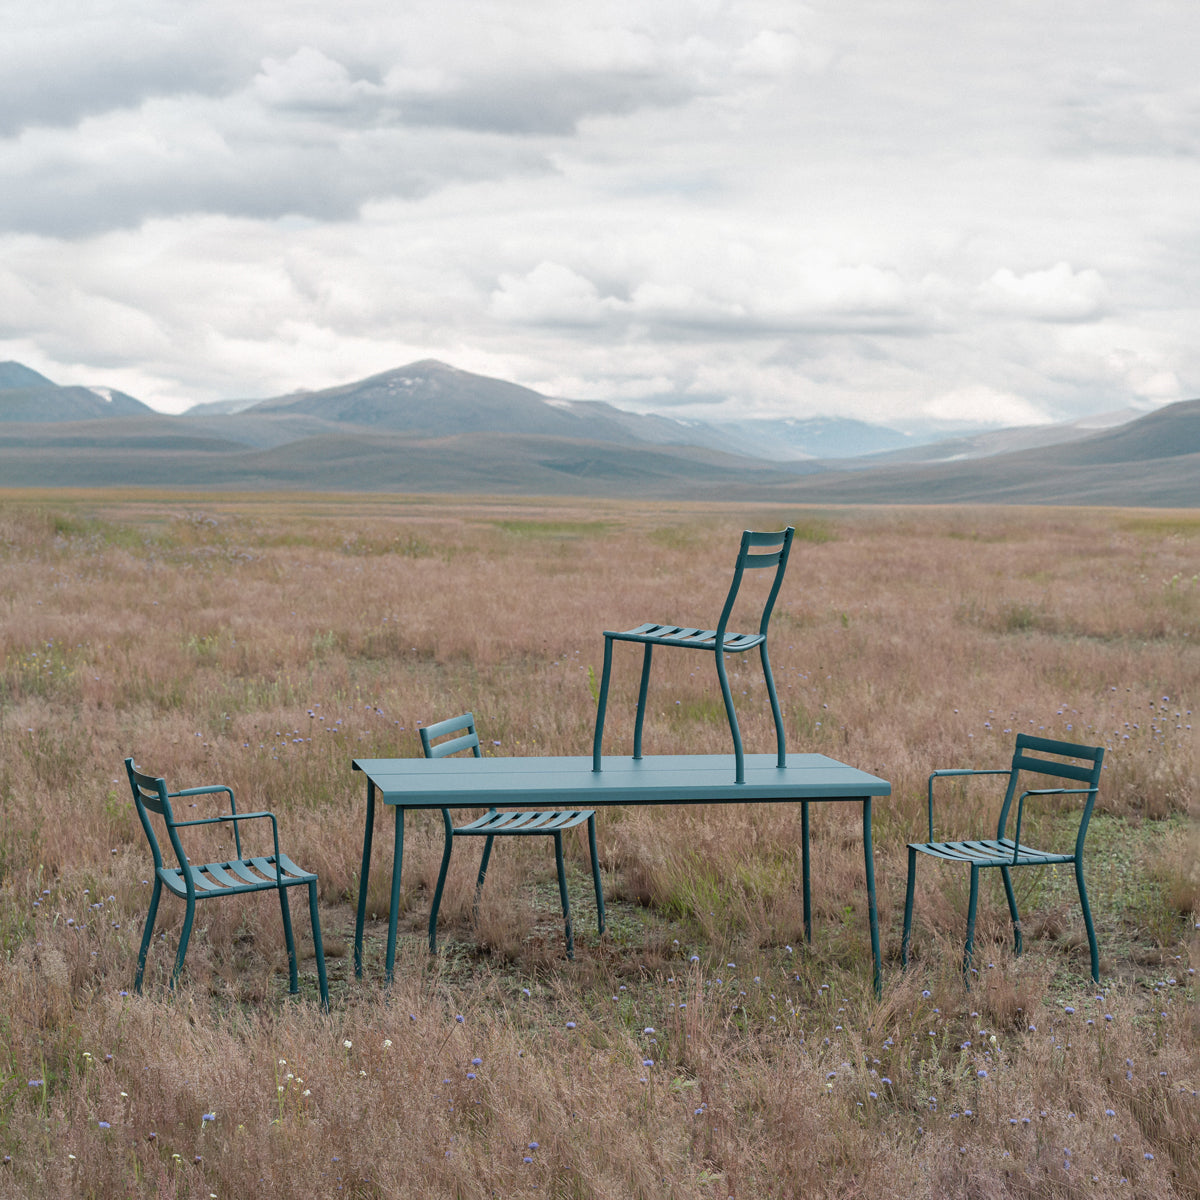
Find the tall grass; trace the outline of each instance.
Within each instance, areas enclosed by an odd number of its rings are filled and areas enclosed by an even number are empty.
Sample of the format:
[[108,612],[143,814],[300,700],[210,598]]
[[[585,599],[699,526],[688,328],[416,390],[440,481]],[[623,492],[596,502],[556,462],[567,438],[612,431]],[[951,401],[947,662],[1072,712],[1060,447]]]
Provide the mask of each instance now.
[[[1193,515],[1087,510],[806,510],[368,497],[8,493],[0,503],[0,1196],[760,1196],[1192,1196],[1200,1194],[1200,1060],[1194,979],[1200,899],[1195,709],[1200,671],[1200,526]],[[471,922],[474,856],[459,848],[442,908],[442,953],[428,957],[422,934],[441,853],[440,821],[409,817],[398,981],[383,991],[380,936],[389,887],[387,814],[381,814],[369,897],[367,981],[355,982],[350,962],[364,795],[351,758],[419,754],[418,726],[470,708],[494,754],[587,754],[604,630],[650,620],[715,620],[742,527],[801,529],[771,631],[791,750],[821,752],[889,779],[894,794],[875,806],[875,850],[886,965],[883,997],[872,994],[858,814],[832,804],[813,810],[815,941],[805,946],[795,807],[603,811],[597,821],[611,928],[597,941],[584,844],[570,846],[577,961],[565,960],[550,853],[541,843],[497,846],[477,923]],[[1102,987],[1093,988],[1072,879],[1048,870],[1018,878],[1028,949],[1013,959],[1002,893],[981,898],[975,988],[958,979],[967,880],[952,868],[921,865],[913,970],[897,968],[907,840],[924,837],[925,777],[937,766],[1004,766],[1022,729],[1109,748],[1086,869],[1102,948]],[[149,858],[122,776],[126,755],[178,787],[224,781],[246,807],[276,810],[286,852],[319,875],[334,1008],[319,1012],[310,956],[301,1003],[289,999],[277,903],[269,896],[201,908],[180,990],[166,991],[182,909],[165,898],[142,997],[128,994],[149,893]],[[727,753],[729,736],[712,669],[701,656],[656,656],[644,749]],[[977,781],[938,793],[938,836],[988,832],[999,802],[995,788]],[[771,751],[775,736],[755,658],[730,662],[747,750]],[[629,751],[638,676],[636,652],[618,647],[605,750]],[[1026,814],[1028,841],[1070,841],[1076,814],[1063,806]]]

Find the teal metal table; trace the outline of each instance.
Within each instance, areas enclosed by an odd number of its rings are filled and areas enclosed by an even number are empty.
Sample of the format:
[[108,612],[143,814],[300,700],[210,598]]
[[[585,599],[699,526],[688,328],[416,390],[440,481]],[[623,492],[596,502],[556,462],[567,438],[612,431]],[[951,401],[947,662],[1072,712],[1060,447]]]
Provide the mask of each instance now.
[[871,826],[872,798],[891,795],[890,783],[819,754],[791,754],[781,767],[775,755],[750,755],[745,757],[745,782],[735,783],[733,755],[650,756],[641,758],[604,757],[602,771],[594,771],[592,757],[395,759],[355,759],[352,766],[367,776],[367,804],[354,947],[355,975],[361,978],[363,937],[376,802],[395,808],[394,851],[386,959],[386,980],[393,978],[406,811],[496,807],[585,808],[650,805],[800,802],[802,809],[802,860],[805,937],[811,942],[809,803],[841,801],[861,803],[869,921],[876,991],[880,988],[881,972]]

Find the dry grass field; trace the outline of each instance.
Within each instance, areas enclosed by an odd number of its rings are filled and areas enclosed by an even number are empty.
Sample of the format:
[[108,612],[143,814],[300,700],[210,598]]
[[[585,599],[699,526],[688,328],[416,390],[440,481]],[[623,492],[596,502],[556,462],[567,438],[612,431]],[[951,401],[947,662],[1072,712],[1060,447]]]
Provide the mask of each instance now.
[[[1197,705],[1200,700],[1200,512],[1056,509],[799,509],[446,498],[0,492],[0,1196],[345,1197],[1194,1197],[1200,1194],[1200,1030],[1193,965],[1200,956]],[[798,535],[771,636],[791,751],[819,751],[890,780],[894,795],[876,803],[874,831],[885,966],[883,997],[873,995],[857,809],[814,806],[814,942],[804,944],[796,806],[602,811],[597,822],[611,927],[597,939],[584,843],[569,847],[577,960],[566,961],[550,847],[543,838],[498,843],[477,923],[470,918],[476,846],[459,844],[442,910],[442,950],[431,959],[422,934],[441,853],[440,820],[410,817],[397,982],[381,986],[391,817],[381,814],[371,881],[366,978],[355,981],[350,956],[365,800],[352,757],[418,755],[418,726],[472,708],[490,751],[505,755],[588,754],[604,630],[648,619],[716,619],[741,528],[790,524]],[[968,873],[921,862],[912,967],[899,971],[907,841],[923,838],[925,779],[934,767],[1004,767],[1019,730],[1109,747],[1086,866],[1102,953],[1101,987],[1093,986],[1072,877],[1047,869],[1017,873],[1027,952],[1015,959],[998,879],[981,894],[976,983],[967,992],[959,975]],[[289,996],[278,903],[269,895],[201,907],[180,989],[165,988],[184,907],[165,896],[141,998],[131,992],[151,863],[122,772],[126,755],[176,787],[228,782],[245,809],[274,808],[285,850],[319,875],[333,1011],[320,1011],[310,942],[298,1000]],[[667,650],[656,656],[645,750],[728,751],[728,731],[709,662]],[[941,792],[940,835],[987,834],[999,797],[987,780]],[[747,750],[771,750],[774,736],[755,657],[734,662]],[[619,646],[606,749],[629,747],[638,673],[634,648]],[[1071,841],[1071,798],[1027,814],[1027,841]],[[297,934],[309,933],[302,894],[293,893]]]

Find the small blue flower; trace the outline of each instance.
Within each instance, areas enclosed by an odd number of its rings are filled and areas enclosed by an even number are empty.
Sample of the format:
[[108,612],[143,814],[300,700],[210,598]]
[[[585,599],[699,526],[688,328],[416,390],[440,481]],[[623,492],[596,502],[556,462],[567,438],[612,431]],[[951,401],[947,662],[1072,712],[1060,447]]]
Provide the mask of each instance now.
[[111,1128],[110,1122],[105,1121],[98,1121],[98,1127],[102,1129],[107,1129]]
[[539,1147],[539,1143],[535,1141],[528,1143],[528,1149],[536,1151]]
[[464,1023],[465,1019],[463,1015],[457,1014],[455,1017],[455,1021],[458,1023]]
[[483,1060],[479,1057],[476,1057],[471,1060],[473,1066],[481,1065]]
[[569,1021],[565,1024],[567,1029],[575,1029],[577,1024],[573,1021]]
[[202,1114],[202,1123],[215,1122],[216,1118],[215,1112]]

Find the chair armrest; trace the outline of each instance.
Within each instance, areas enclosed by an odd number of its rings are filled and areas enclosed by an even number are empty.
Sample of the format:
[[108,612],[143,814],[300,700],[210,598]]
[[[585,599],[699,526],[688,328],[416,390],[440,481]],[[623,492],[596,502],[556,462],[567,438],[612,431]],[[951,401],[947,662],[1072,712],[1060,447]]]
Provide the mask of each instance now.
[[[272,828],[274,853],[276,861],[277,880],[280,874],[279,858],[280,853],[276,815],[268,811],[250,813],[222,815],[210,818],[204,818],[174,823],[176,828],[225,823],[233,823],[235,830],[235,839],[238,824],[242,821],[266,818],[271,821]],[[236,845],[237,857],[242,858],[239,838]]]
[[1020,795],[1018,802],[1018,809],[1014,841],[1014,850],[1013,859],[1014,865],[1019,855],[1020,843],[1020,832],[1023,813],[1024,800],[1028,796],[1039,796],[1073,794],[1089,794],[1098,792],[1098,787],[1084,789],[1070,789],[1060,788],[1027,790]]
[[168,793],[169,798],[177,798],[219,793],[224,792],[228,794],[232,803],[233,797],[233,791],[226,785],[209,785],[185,789],[177,792]]
[[[168,794],[170,798],[180,798],[223,793],[228,795],[231,814],[237,814],[236,801],[232,789],[225,785],[203,785]],[[235,851],[238,858],[242,856],[238,826],[234,825]]]
[[934,842],[933,827],[933,781],[938,778],[980,775],[1011,775],[1011,769],[978,770],[972,769],[943,769],[934,771],[929,777],[928,784],[928,818],[929,842]]
[[269,810],[245,814],[236,814],[219,817],[218,821],[233,823],[236,832],[239,821],[266,818],[270,820],[272,829],[274,852],[276,863],[277,882],[281,876],[280,855],[277,821],[275,815]]

